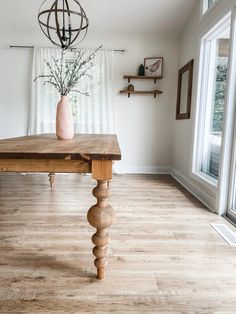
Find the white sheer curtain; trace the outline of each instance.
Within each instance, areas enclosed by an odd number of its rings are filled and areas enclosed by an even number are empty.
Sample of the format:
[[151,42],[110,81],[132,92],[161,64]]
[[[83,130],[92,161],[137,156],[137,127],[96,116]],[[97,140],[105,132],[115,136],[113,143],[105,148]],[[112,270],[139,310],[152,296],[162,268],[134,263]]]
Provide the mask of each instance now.
[[[93,79],[83,77],[79,83],[77,89],[84,92],[88,92],[90,96],[86,96],[78,93],[72,93],[69,95],[71,102],[73,111],[75,130],[76,133],[114,133],[114,127],[113,91],[112,76],[113,50],[100,49],[97,53],[93,61],[94,65],[90,73]],[[41,48],[35,47],[34,51],[32,77],[32,92],[30,113],[29,118],[28,131],[28,135],[44,133],[55,133],[55,129],[56,107],[60,97],[55,88],[48,84],[44,86],[43,80],[39,79],[34,82],[34,78],[43,73],[47,74],[47,71],[44,59],[50,62],[53,56],[58,60],[61,55],[61,50],[56,48]],[[69,63],[75,56],[73,51],[68,50],[66,57]],[[85,53],[85,57],[94,51],[92,49],[82,49]]]

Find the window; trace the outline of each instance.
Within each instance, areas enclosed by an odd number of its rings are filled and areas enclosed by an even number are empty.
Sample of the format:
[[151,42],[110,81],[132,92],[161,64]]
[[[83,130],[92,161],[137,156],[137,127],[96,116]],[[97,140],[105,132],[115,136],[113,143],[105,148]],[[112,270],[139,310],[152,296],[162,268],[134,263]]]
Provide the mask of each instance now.
[[216,1],[214,0],[208,0],[208,8]]
[[219,0],[202,0],[203,2],[203,10],[202,14],[204,14],[212,7],[213,3],[214,3]]
[[202,177],[215,184],[216,184],[219,176],[219,169],[221,158],[222,135],[227,87],[227,79],[229,59],[230,35],[230,17],[228,16],[202,38],[202,48],[200,72],[200,95],[198,103],[199,109],[197,140],[197,148],[195,153],[196,157],[195,172]]
[[[104,133],[106,134],[114,132],[113,84],[113,50],[109,49],[100,49],[96,54],[93,61],[94,66],[90,68],[91,79],[90,76],[81,71],[82,76],[78,86],[78,90],[90,94],[90,98],[80,93],[70,93],[73,110],[75,129],[75,133]],[[32,102],[28,127],[28,134],[53,133],[55,129],[56,106],[60,96],[52,86],[48,84],[45,87],[42,81],[37,80],[36,84],[32,84]],[[61,49],[53,48],[46,48],[34,47],[34,54],[32,72],[32,76],[36,77],[44,73],[48,73],[48,68],[45,67],[44,59],[50,61],[54,58],[59,61],[61,57]],[[82,56],[81,62],[90,56],[94,49],[86,48],[80,48],[80,52]],[[75,55],[75,50],[66,50],[66,61],[68,66]],[[90,62],[88,65],[90,67]]]

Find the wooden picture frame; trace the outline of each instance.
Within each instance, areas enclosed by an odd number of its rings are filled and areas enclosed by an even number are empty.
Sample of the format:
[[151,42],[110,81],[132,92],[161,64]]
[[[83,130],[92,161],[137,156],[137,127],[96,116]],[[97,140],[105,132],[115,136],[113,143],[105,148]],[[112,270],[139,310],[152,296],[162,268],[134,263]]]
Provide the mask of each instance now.
[[163,76],[163,61],[164,61],[163,57],[155,57],[151,58],[144,58],[144,64],[145,72],[145,76],[154,76],[160,78],[164,77]]
[[193,72],[194,60],[191,60],[179,70],[178,79],[177,103],[176,108],[176,120],[183,119],[190,119],[191,113],[192,90],[193,76]]

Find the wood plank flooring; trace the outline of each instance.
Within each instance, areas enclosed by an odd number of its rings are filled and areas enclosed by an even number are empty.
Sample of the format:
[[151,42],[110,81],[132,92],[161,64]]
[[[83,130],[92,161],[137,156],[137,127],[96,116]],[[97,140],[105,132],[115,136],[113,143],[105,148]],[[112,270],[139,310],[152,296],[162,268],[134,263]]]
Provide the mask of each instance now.
[[0,174],[0,313],[143,313],[236,313],[236,248],[230,247],[213,229],[208,223],[226,221],[209,211],[172,178],[166,175],[139,175],[115,176],[111,184],[112,192],[110,203],[115,209],[117,214],[116,222],[110,230],[111,237],[109,263],[104,280],[98,281],[95,277],[96,270],[93,263],[91,236],[95,231],[87,222],[86,215],[88,208],[96,202],[91,193],[96,182],[86,175],[56,175],[56,188],[51,192],[47,175]]

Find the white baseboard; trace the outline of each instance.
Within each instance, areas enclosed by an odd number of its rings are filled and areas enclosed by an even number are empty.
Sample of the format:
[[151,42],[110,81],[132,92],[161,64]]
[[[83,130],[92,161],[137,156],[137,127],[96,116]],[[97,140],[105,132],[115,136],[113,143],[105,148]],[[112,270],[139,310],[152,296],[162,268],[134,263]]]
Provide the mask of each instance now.
[[113,169],[114,173],[119,174],[171,174],[172,170],[170,167],[132,167],[128,166],[127,168],[126,166],[118,167],[120,166],[115,164],[113,167]]
[[215,212],[216,201],[214,197],[210,195],[202,189],[196,185],[178,171],[176,169],[172,169],[171,173],[172,177],[173,177],[186,189],[198,199],[208,208],[213,212]]

